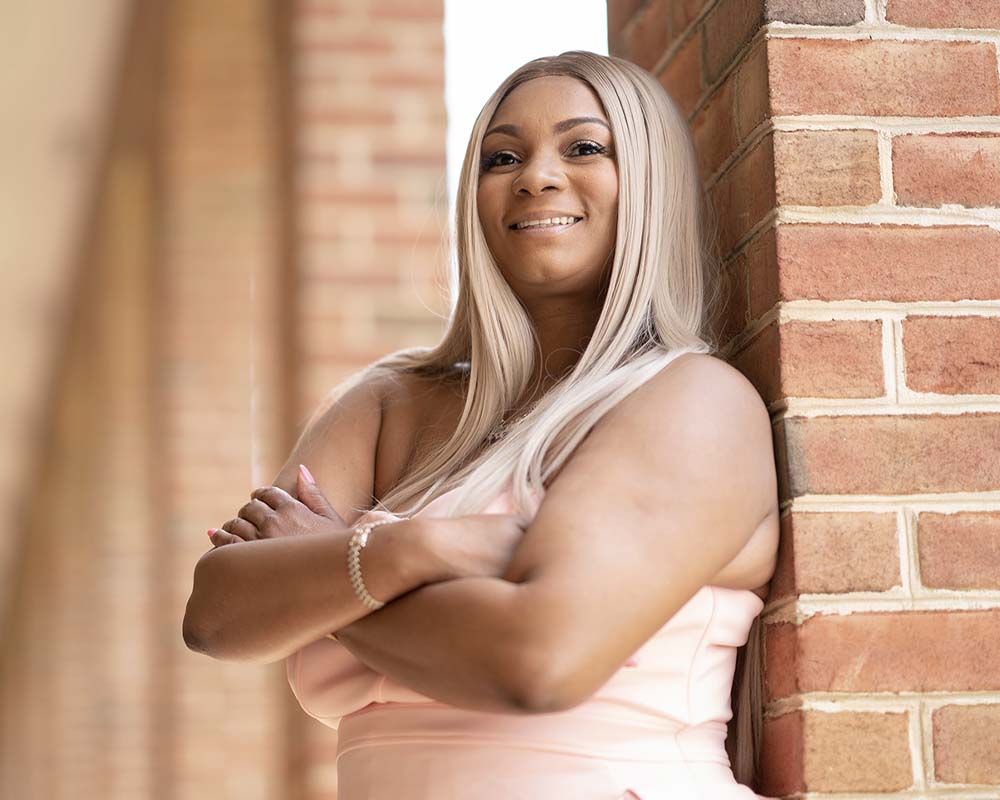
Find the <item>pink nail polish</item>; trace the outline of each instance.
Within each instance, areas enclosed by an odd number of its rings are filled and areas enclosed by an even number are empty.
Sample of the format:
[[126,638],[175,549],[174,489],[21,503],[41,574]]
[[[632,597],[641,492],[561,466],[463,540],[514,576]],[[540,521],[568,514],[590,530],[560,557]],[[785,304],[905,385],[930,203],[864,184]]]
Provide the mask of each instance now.
[[299,465],[301,471],[308,482],[315,485],[315,479],[311,473],[308,469],[303,463]]
[[208,529],[207,534],[209,538],[219,529]]

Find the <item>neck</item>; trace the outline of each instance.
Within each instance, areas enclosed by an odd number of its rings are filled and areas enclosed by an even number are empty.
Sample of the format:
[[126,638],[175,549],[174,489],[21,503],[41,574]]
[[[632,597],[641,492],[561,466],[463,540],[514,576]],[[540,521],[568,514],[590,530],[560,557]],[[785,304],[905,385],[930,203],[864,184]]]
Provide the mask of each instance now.
[[533,308],[529,306],[528,311],[532,319],[540,347],[540,359],[533,374],[526,397],[520,404],[522,408],[531,405],[569,373],[579,360],[594,330],[601,309],[591,302],[581,303],[578,298],[559,298]]

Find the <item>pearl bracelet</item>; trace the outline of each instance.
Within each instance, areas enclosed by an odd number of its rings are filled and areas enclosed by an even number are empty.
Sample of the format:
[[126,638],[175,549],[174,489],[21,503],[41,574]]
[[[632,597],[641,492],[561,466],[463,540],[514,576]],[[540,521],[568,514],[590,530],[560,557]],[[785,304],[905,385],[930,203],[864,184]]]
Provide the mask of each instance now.
[[372,529],[380,525],[389,524],[400,521],[399,517],[374,521],[362,524],[356,528],[348,543],[347,558],[348,574],[355,593],[359,600],[370,610],[377,610],[383,607],[386,603],[376,599],[370,594],[365,586],[361,573],[360,552],[366,546],[369,535]]

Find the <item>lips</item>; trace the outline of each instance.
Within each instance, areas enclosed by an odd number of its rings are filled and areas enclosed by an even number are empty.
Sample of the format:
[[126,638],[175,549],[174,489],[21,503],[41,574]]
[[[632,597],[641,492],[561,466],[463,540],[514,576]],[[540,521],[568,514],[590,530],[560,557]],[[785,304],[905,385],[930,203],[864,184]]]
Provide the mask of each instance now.
[[508,227],[514,232],[542,231],[547,230],[566,229],[573,226],[578,222],[582,221],[582,217],[572,216],[565,216],[561,217],[546,218],[542,220],[523,222]]
[[558,220],[570,219],[574,220],[574,224],[582,219],[582,215],[573,213],[553,210],[540,210],[520,217],[514,220],[508,227],[511,230],[522,230],[525,223],[536,223],[535,225],[530,225],[527,227],[538,227],[537,223],[543,222],[547,220]]

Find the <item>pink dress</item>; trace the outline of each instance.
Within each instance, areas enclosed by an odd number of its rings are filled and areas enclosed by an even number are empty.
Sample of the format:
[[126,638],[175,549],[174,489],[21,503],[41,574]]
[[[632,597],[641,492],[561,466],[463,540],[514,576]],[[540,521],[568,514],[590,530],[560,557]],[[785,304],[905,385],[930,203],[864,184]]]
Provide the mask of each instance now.
[[[432,800],[572,798],[578,800],[753,800],[762,797],[735,781],[724,746],[737,648],[746,642],[751,624],[764,605],[754,592],[705,585],[587,701],[565,712],[519,715],[467,710],[433,700],[370,669],[340,643],[325,637],[298,650],[285,660],[289,684],[304,712],[338,732],[337,765],[338,800]],[[510,490],[499,495],[482,513],[512,513]],[[426,506],[419,514],[444,517],[451,491]],[[379,518],[388,512],[369,512],[365,519]]]

